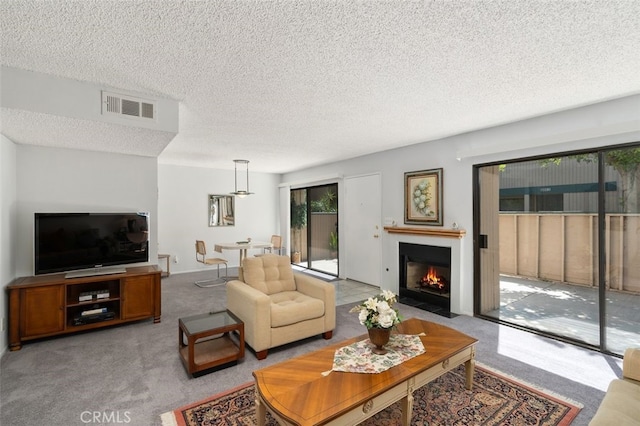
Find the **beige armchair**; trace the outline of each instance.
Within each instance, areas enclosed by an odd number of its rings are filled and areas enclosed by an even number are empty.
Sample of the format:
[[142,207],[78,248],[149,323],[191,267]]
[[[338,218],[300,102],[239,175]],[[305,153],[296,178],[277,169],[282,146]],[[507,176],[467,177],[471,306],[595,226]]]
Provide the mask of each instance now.
[[245,341],[255,352],[258,359],[266,359],[268,349],[313,336],[322,334],[325,339],[330,339],[336,324],[335,289],[333,285],[313,277],[292,271],[289,257],[272,254],[256,257],[249,257],[244,259],[238,280],[232,280],[227,283],[227,308],[244,322]]

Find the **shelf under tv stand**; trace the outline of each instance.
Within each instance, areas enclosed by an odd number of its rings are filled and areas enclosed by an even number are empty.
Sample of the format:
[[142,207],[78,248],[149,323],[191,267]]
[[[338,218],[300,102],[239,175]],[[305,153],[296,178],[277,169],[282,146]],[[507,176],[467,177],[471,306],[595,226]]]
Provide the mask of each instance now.
[[[68,278],[63,274],[46,275],[18,278],[7,286],[9,297],[9,343],[11,351],[19,350],[26,341],[84,331],[152,318],[155,324],[161,321],[161,270],[155,265],[126,268],[124,272]],[[86,319],[87,323],[75,324]],[[100,311],[92,316],[89,312]],[[106,320],[101,320],[103,314]]]

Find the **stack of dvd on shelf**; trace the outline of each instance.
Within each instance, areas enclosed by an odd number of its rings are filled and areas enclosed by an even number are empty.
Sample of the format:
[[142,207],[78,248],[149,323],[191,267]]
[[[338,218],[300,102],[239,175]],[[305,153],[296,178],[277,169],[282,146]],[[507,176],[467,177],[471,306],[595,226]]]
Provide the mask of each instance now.
[[75,325],[81,325],[114,319],[115,317],[115,313],[110,311],[105,307],[100,307],[96,304],[93,308],[83,311],[78,315],[74,316],[73,323]]

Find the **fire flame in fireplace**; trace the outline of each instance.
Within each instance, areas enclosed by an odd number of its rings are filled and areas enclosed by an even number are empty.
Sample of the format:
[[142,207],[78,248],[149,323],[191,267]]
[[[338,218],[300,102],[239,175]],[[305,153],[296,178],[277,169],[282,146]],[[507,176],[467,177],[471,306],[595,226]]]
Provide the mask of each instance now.
[[435,268],[429,267],[428,271],[424,275],[421,279],[420,282],[421,285],[427,286],[441,290],[445,288],[445,284],[442,278],[438,276],[437,277]]

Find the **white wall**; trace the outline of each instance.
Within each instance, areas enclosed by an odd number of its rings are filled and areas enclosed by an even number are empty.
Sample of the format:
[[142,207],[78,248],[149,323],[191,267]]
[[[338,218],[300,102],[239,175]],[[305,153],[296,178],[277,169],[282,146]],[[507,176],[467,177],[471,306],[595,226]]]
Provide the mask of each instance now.
[[2,290],[0,297],[0,318],[2,325],[0,332],[0,355],[6,350],[8,342],[8,327],[7,296],[5,288],[15,277],[15,250],[17,235],[15,231],[17,195],[16,190],[16,144],[0,134],[0,198],[1,202],[0,217],[0,286]]
[[[249,189],[253,194],[241,199],[236,196],[235,203],[236,216],[235,226],[223,227],[208,227],[208,194],[225,195],[234,190],[234,171],[160,164],[158,168],[159,196],[158,204],[159,216],[158,251],[171,255],[171,273],[190,272],[209,268],[195,261],[195,239],[203,240],[207,246],[208,257],[221,257],[227,259],[230,267],[239,266],[239,253],[235,251],[214,252],[214,245],[218,242],[232,242],[244,240],[248,237],[255,241],[269,241],[272,234],[279,234],[278,205],[279,201],[278,183],[281,175],[249,172]],[[174,263],[177,255],[179,263]]]
[[[195,261],[194,239],[204,239],[212,250],[214,243],[243,240],[250,237],[256,240],[268,240],[271,234],[280,232],[278,175],[250,173],[250,188],[255,194],[243,199],[236,199],[237,224],[233,227],[212,228],[207,225],[207,194],[228,194],[235,184],[233,171],[165,165],[158,165],[154,158],[18,145],[3,137],[0,154],[2,209],[0,216],[0,237],[1,279],[4,286],[14,277],[33,274],[33,212],[41,211],[148,211],[150,215],[150,262],[156,263],[156,252],[171,253],[173,262],[178,255],[179,263],[172,263],[172,273],[205,269]],[[329,176],[351,176],[380,172],[382,179],[382,218],[392,217],[402,226],[404,213],[404,172],[440,167],[444,168],[444,225],[449,228],[454,221],[469,232],[461,242],[460,255],[464,263],[459,313],[473,314],[472,165],[487,162],[640,140],[640,95],[629,97],[431,142],[370,155],[284,175],[282,182],[309,183],[325,180]],[[383,261],[380,267],[385,287],[395,289],[397,285],[397,259],[394,239],[383,233]],[[231,266],[237,266],[237,252],[226,252],[221,255],[228,259]],[[349,265],[341,262],[341,274],[345,274]],[[341,219],[340,226],[347,226]]]
[[[640,141],[640,95],[615,100],[456,136],[440,140],[388,151],[283,175],[283,182],[313,182],[329,175],[345,177],[380,172],[382,181],[382,218],[392,218],[402,227],[404,219],[404,172],[443,168],[443,199],[444,228],[450,228],[453,222],[457,222],[460,227],[467,230],[467,235],[461,240],[460,253],[463,262],[459,305],[454,312],[469,315],[473,315],[473,213],[473,194],[472,181],[473,165],[522,157],[623,143]],[[382,232],[383,256],[381,267],[382,287],[398,292],[397,253],[397,238]],[[341,255],[340,274],[347,277],[349,265],[345,265]],[[340,228],[349,225],[340,220]],[[341,228],[340,235],[347,235]]]
[[[174,133],[178,133],[178,101],[171,100],[86,82],[54,76],[52,75],[3,66],[0,73],[0,83],[2,87],[2,96],[0,100],[2,107],[75,118],[97,122],[101,121],[128,126],[145,128]],[[104,90],[120,94],[132,96],[154,101],[157,105],[155,110],[157,115],[155,120],[133,120],[129,118],[115,115],[102,115],[101,92]]]
[[17,192],[18,206],[17,210],[16,275],[21,276],[33,275],[33,246],[34,212],[132,212],[143,211],[149,213],[150,239],[149,263],[157,264],[157,235],[158,223],[157,196],[158,192],[157,173],[157,162],[155,158],[64,149],[46,148],[27,145],[17,145]]

